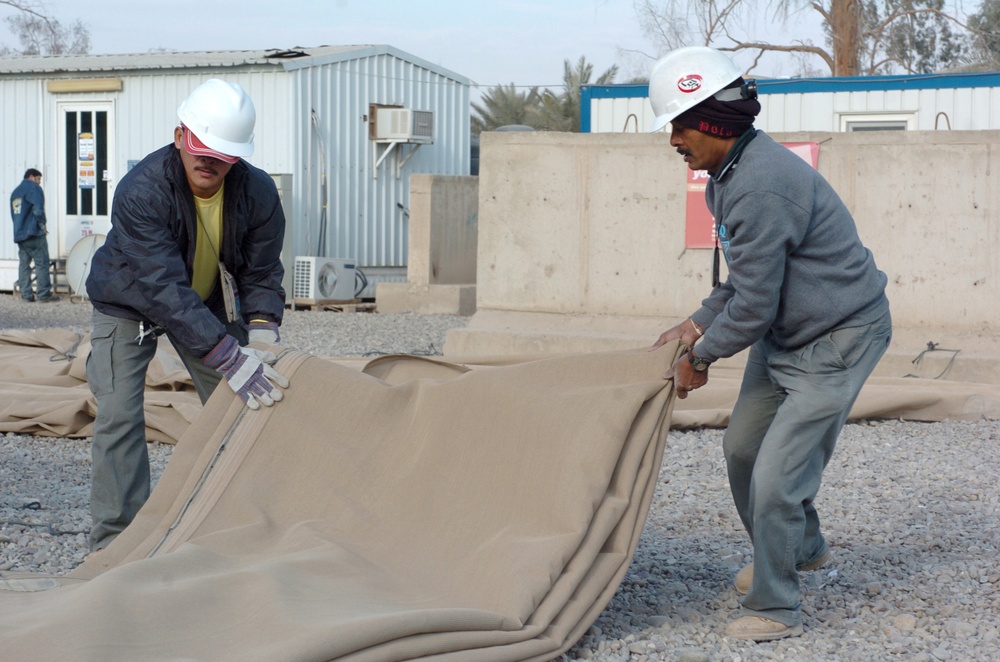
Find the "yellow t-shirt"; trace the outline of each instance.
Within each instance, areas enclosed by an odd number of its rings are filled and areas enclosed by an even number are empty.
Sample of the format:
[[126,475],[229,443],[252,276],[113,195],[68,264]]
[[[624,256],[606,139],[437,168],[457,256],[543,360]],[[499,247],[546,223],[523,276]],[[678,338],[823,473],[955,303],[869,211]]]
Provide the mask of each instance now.
[[204,302],[210,296],[219,278],[219,248],[222,242],[222,219],[224,186],[210,198],[205,199],[195,196],[198,229],[197,233],[192,281],[192,286]]

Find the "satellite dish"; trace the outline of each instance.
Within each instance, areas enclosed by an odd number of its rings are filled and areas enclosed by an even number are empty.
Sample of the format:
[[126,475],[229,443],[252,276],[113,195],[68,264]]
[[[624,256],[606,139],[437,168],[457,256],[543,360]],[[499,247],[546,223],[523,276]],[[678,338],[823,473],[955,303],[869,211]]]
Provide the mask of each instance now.
[[105,242],[106,236],[102,234],[95,234],[83,237],[72,247],[66,260],[66,274],[69,285],[75,294],[83,297],[87,297],[85,285],[90,270],[92,258],[96,252]]

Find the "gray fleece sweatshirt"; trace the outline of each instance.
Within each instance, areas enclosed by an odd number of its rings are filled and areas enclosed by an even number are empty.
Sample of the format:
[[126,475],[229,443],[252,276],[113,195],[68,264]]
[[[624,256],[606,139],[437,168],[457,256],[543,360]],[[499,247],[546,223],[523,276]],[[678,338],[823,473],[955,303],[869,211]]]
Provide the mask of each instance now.
[[719,172],[707,185],[706,198],[709,209],[718,220],[720,241],[729,271],[728,279],[714,290],[690,318],[707,331],[698,344],[697,355],[711,361],[734,355],[769,334],[778,345],[794,350],[835,329],[867,324],[881,317],[890,307],[884,292],[888,277],[877,269],[872,253],[862,244],[851,214],[828,182],[804,160],[759,130],[733,166]]

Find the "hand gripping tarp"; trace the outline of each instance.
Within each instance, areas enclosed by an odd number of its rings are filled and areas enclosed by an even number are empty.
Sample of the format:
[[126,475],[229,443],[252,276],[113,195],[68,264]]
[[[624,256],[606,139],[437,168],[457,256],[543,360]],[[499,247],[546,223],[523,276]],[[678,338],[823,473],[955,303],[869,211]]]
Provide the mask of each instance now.
[[656,483],[673,401],[672,382],[662,377],[679,351],[676,342],[653,352],[640,350],[559,357],[469,370],[459,365],[404,356],[375,361],[362,372],[298,352],[285,352],[276,367],[292,380],[283,403],[249,412],[226,388],[219,388],[178,444],[154,493],[133,524],[105,550],[94,555],[68,577],[4,576],[0,587],[0,651],[11,660],[230,660],[303,661],[350,660],[546,660],[560,655],[582,635],[614,595],[634,553]]

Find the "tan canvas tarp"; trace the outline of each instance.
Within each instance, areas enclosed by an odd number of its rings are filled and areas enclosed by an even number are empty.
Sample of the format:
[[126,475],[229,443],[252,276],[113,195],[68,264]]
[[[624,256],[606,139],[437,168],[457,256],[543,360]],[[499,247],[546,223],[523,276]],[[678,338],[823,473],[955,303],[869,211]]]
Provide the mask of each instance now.
[[[60,437],[90,437],[96,404],[85,382],[85,362],[89,349],[89,336],[58,329],[37,332],[0,332],[0,431]],[[879,418],[925,421],[1000,418],[1000,386],[935,379],[876,376],[866,383],[850,415],[851,420]],[[148,439],[174,444],[201,409],[190,378],[167,341],[162,341],[148,374],[145,407]],[[708,386],[677,402],[671,426],[678,429],[706,426],[726,426],[738,393],[742,370],[718,366],[712,369]],[[451,362],[477,367],[521,362],[525,357],[451,358]],[[431,368],[432,363],[415,361],[408,368],[392,361],[394,374],[419,376]],[[382,359],[369,363],[366,370],[373,373],[387,369]]]
[[670,417],[672,383],[661,378],[678,350],[672,344],[652,354],[643,350],[562,357],[471,370],[434,361],[399,357],[372,362],[368,373],[296,352],[286,352],[277,367],[292,380],[283,403],[251,413],[226,389],[219,389],[181,439],[153,495],[131,527],[67,578],[7,577],[0,581],[0,651],[11,660],[397,660],[425,657],[442,660],[544,660],[560,654],[580,636],[614,595],[631,559],[654,491]]
[[[0,333],[0,431],[58,437],[86,437],[92,435],[96,402],[86,382],[86,359],[90,351],[89,334],[79,334],[61,328],[30,332],[12,331]],[[159,342],[156,355],[147,372],[145,398],[146,435],[148,440],[174,443],[200,412],[201,406],[190,378],[169,342]]]

